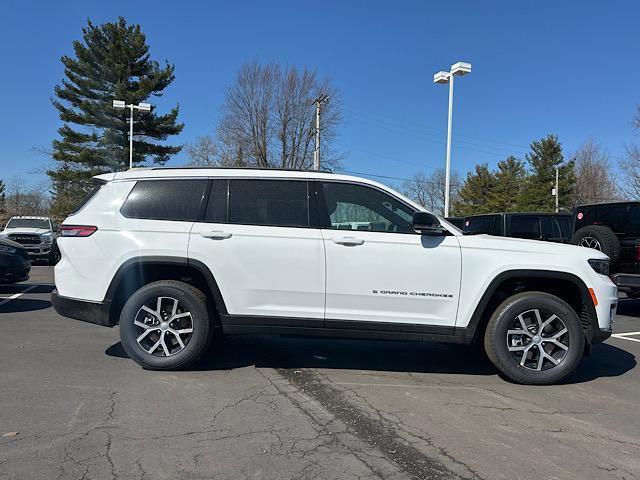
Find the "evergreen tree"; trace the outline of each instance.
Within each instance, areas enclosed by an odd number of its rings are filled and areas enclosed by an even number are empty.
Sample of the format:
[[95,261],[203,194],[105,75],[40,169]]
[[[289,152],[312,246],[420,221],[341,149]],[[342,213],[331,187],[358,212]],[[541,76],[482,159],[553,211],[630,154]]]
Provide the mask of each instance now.
[[[73,42],[75,57],[63,56],[61,60],[64,65],[66,78],[55,89],[55,97],[52,101],[64,124],[58,131],[60,138],[53,141],[53,159],[60,163],[48,172],[54,184],[54,211],[63,216],[74,202],[83,196],[90,184],[89,179],[96,174],[126,169],[129,163],[128,110],[115,110],[111,102],[116,99],[135,104],[146,101],[151,96],[159,97],[174,80],[174,65],[167,63],[163,66],[150,58],[149,47],[139,25],[128,25],[121,16],[117,22],[95,26],[90,20],[83,29],[83,41]],[[182,147],[163,145],[156,143],[182,131],[184,125],[177,122],[178,110],[177,106],[165,114],[135,112],[134,119],[133,165],[143,165],[150,156],[155,164],[163,164],[172,155],[180,151]]]
[[453,215],[458,216],[462,216],[485,213],[491,213],[491,206],[488,201],[496,185],[496,177],[494,173],[490,171],[486,163],[475,166],[475,172],[468,172],[464,183],[458,192],[459,200],[454,203]]
[[552,190],[555,185],[555,168],[559,167],[559,206],[566,208],[571,206],[571,201],[576,180],[575,171],[575,165],[573,161],[564,162],[562,147],[556,135],[549,135],[546,137],[531,143],[531,153],[526,155],[530,172],[520,197],[520,207],[524,210],[536,212],[552,212],[555,208],[555,199],[552,195]]
[[499,162],[497,166],[498,168],[495,174],[495,185],[488,198],[488,210],[495,212],[514,212],[519,210],[518,201],[525,184],[526,174],[524,163],[513,156],[507,158]]

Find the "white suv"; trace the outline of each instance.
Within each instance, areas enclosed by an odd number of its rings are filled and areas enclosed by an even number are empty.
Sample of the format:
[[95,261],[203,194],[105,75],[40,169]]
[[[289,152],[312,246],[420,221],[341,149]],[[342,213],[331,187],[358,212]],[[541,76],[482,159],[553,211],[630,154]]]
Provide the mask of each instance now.
[[207,350],[213,335],[263,333],[433,341],[467,344],[480,340],[500,373],[517,382],[535,384],[557,382],[572,372],[591,345],[609,337],[617,304],[617,289],[608,276],[608,257],[597,251],[575,246],[483,235],[463,236],[458,229],[385,186],[363,178],[317,172],[250,169],[134,169],[95,177],[99,184],[83,207],[64,221],[58,243],[62,257],[55,270],[54,308],[63,315],[107,326],[119,323],[122,346],[133,360],[148,369],[180,369],[192,364]]

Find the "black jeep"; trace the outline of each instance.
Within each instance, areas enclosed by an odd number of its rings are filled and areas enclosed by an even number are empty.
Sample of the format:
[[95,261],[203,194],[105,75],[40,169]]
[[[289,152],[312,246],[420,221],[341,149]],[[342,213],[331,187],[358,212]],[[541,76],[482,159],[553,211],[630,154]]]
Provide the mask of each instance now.
[[540,240],[563,243],[568,243],[571,237],[572,229],[572,214],[536,213],[517,213],[500,213],[468,216],[464,218],[462,229],[464,234],[483,234]]
[[612,278],[619,288],[633,298],[640,298],[640,202],[634,201],[628,201],[577,206],[574,213],[574,233],[571,239],[571,244],[597,249],[608,255],[611,259],[611,268]]

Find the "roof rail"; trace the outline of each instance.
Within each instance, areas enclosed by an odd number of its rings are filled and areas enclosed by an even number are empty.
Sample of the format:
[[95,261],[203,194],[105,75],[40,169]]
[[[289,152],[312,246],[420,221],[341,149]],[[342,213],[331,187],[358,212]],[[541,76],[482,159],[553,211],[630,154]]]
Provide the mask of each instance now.
[[209,169],[232,170],[271,170],[280,171],[303,172],[333,173],[331,169],[325,168],[318,170],[305,169],[285,168],[257,167],[236,167],[214,166],[184,166],[180,167],[176,166],[177,167],[151,167],[150,170],[166,170],[189,169]]

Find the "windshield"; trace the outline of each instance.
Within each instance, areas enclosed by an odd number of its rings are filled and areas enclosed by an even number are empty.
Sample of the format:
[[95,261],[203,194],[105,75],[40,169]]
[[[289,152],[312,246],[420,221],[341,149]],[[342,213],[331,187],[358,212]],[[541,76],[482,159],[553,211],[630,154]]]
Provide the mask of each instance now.
[[7,223],[6,228],[30,228],[45,229],[49,230],[50,226],[49,221],[45,219],[14,218]]

